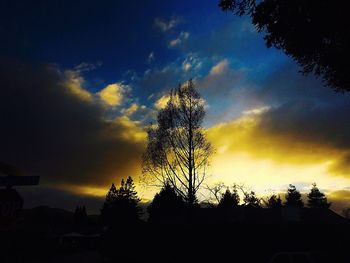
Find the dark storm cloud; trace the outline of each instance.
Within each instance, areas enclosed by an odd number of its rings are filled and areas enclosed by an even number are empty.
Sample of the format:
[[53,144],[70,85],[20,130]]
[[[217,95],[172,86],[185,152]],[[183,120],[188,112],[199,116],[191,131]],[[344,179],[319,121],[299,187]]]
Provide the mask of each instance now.
[[143,148],[142,140],[126,135],[140,132],[134,124],[123,121],[104,121],[104,107],[94,100],[93,96],[79,87],[80,78],[71,79],[74,75],[63,72],[54,66],[32,66],[16,63],[0,63],[0,117],[1,121],[0,138],[0,160],[16,166],[26,174],[37,174],[41,176],[41,183],[45,185],[77,185],[104,186],[116,180],[117,177],[134,176],[139,169],[139,158]]
[[312,77],[305,77],[297,72],[295,65],[288,63],[271,75],[263,85],[263,88],[253,91],[252,96],[259,98],[268,105],[272,106],[271,110],[264,113],[261,119],[261,125],[266,132],[277,134],[293,134],[303,141],[331,144],[337,148],[350,149],[350,122],[347,120],[350,113],[350,94],[337,93],[328,88],[324,87],[320,81]]

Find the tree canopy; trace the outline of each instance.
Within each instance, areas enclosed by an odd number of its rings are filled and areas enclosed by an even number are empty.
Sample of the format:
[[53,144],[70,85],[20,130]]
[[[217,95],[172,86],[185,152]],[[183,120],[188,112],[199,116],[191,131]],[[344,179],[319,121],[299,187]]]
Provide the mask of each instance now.
[[169,95],[169,100],[165,108],[160,110],[157,117],[157,125],[151,125],[148,129],[148,144],[145,152],[143,155],[143,174],[145,179],[160,183],[160,185],[170,184],[181,197],[190,205],[196,203],[196,194],[206,177],[206,170],[209,164],[209,158],[213,151],[211,144],[206,140],[202,126],[203,119],[205,115],[204,105],[204,101],[196,89],[193,81],[191,80],[171,91]]
[[222,209],[226,209],[231,208],[238,207],[240,202],[240,198],[239,196],[236,188],[234,188],[232,192],[228,189],[227,188],[225,192],[222,196],[218,204],[218,208]]
[[111,185],[111,187],[106,196],[106,199],[101,210],[101,219],[102,223],[108,226],[114,226],[118,223],[136,223],[139,219],[139,214],[140,210],[138,206],[140,199],[138,198],[133,179],[129,176],[125,182],[123,178],[119,188],[116,188],[114,184]]
[[246,207],[255,208],[260,208],[261,206],[261,199],[257,197],[255,192],[253,191],[249,191],[251,192],[244,192],[244,199],[243,197],[244,204]]
[[346,1],[338,0],[331,1],[327,0],[226,0],[219,0],[219,6],[224,10],[231,11],[240,16],[247,14],[251,17],[253,24],[258,31],[265,33],[264,39],[268,47],[273,46],[284,51],[289,56],[293,58],[301,67],[304,74],[313,73],[317,76],[321,77],[325,84],[339,91],[350,91],[350,79],[348,62],[350,58],[350,40],[349,33],[350,21],[348,18],[348,9],[346,6]]
[[269,208],[281,208],[282,206],[282,201],[279,195],[273,194],[272,195],[268,197],[266,201],[264,201],[266,207]]
[[321,192],[318,188],[315,182],[313,185],[312,183],[312,187],[310,191],[307,196],[308,198],[308,206],[311,208],[329,208],[331,204],[332,203],[328,203],[327,199],[324,193]]
[[185,208],[185,203],[182,197],[178,195],[174,189],[170,184],[166,184],[161,190],[160,192],[156,194],[151,204],[147,208],[149,215],[148,221],[153,223],[162,222],[168,222],[175,219],[175,217],[179,215],[182,211],[181,210]]
[[304,204],[301,198],[301,194],[300,193],[296,188],[294,185],[290,184],[288,190],[287,190],[285,206],[296,207],[300,207],[300,208],[304,206]]

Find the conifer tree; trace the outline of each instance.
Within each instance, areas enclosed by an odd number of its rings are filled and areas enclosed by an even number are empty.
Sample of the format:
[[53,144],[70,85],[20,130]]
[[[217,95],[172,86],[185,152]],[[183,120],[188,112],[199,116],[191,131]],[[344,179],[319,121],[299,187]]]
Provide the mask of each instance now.
[[112,227],[116,226],[117,223],[136,223],[139,219],[140,208],[138,206],[140,199],[138,198],[134,183],[130,175],[125,182],[123,178],[121,181],[121,184],[119,189],[116,188],[114,184],[112,184],[110,189],[107,194],[105,202],[101,211],[101,220],[103,224]]
[[279,195],[274,194],[272,195],[265,201],[264,201],[267,208],[281,208],[282,206],[282,201]]
[[239,196],[236,188],[234,188],[232,192],[228,189],[225,192],[222,196],[219,202],[218,207],[218,208],[223,209],[225,209],[237,207],[239,206],[240,198]]
[[300,192],[298,191],[294,185],[290,184],[288,190],[287,189],[286,200],[285,205],[288,206],[293,207],[297,207],[302,208],[304,205],[303,201],[302,201]]
[[331,204],[327,202],[327,199],[324,193],[320,192],[320,191],[317,186],[316,183],[313,183],[309,194],[307,195],[308,199],[308,207],[313,208],[329,208]]

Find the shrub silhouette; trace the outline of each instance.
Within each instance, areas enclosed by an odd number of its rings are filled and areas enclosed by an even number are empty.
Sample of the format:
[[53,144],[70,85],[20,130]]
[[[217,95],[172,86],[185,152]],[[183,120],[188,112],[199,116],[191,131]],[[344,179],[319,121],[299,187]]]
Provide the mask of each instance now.
[[261,199],[257,197],[254,191],[249,191],[251,192],[245,192],[244,195],[244,200],[243,198],[244,204],[245,206],[251,208],[260,208],[261,206]]
[[186,205],[186,204],[182,197],[177,194],[175,190],[170,184],[166,184],[161,190],[160,192],[156,194],[152,202],[148,207],[147,210],[149,214],[149,218],[148,221],[152,223],[169,222],[169,220],[174,220],[174,218],[182,213]]
[[76,231],[79,231],[83,229],[87,225],[89,220],[86,212],[86,207],[84,206],[77,206],[74,213],[73,218],[73,224]]
[[279,195],[274,194],[272,195],[265,201],[264,202],[266,207],[269,208],[273,208],[273,209],[277,208],[281,208],[282,206],[282,201]]
[[237,207],[239,206],[240,199],[236,188],[234,188],[232,192],[228,189],[225,192],[222,196],[219,202],[217,207],[220,209],[227,209]]

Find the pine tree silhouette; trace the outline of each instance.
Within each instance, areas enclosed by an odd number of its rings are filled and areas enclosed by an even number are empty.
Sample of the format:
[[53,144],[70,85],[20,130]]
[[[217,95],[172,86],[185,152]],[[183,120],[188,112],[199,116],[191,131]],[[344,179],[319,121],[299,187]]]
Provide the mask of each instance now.
[[320,192],[320,191],[317,187],[316,183],[313,183],[309,194],[307,195],[308,199],[308,206],[311,208],[329,208],[331,204],[327,202],[327,199],[324,193]]
[[102,209],[101,210],[101,222],[105,225],[110,227],[114,227],[119,223],[135,223],[139,221],[140,208],[138,206],[140,199],[138,198],[134,183],[130,175],[125,182],[123,178],[121,181],[121,184],[119,189],[116,188],[114,184],[112,184],[110,189],[106,196],[106,199]]
[[285,204],[286,206],[295,207],[300,207],[300,208],[304,206],[304,204],[301,198],[301,194],[300,193],[296,188],[294,185],[290,184],[288,190],[287,189],[286,200]]
[[234,188],[232,192],[228,189],[225,192],[222,196],[217,207],[221,209],[227,209],[237,207],[239,206],[240,199],[236,188]]
[[270,196],[267,200],[268,201],[264,201],[267,208],[281,208],[282,206],[282,201],[279,195],[274,194]]

